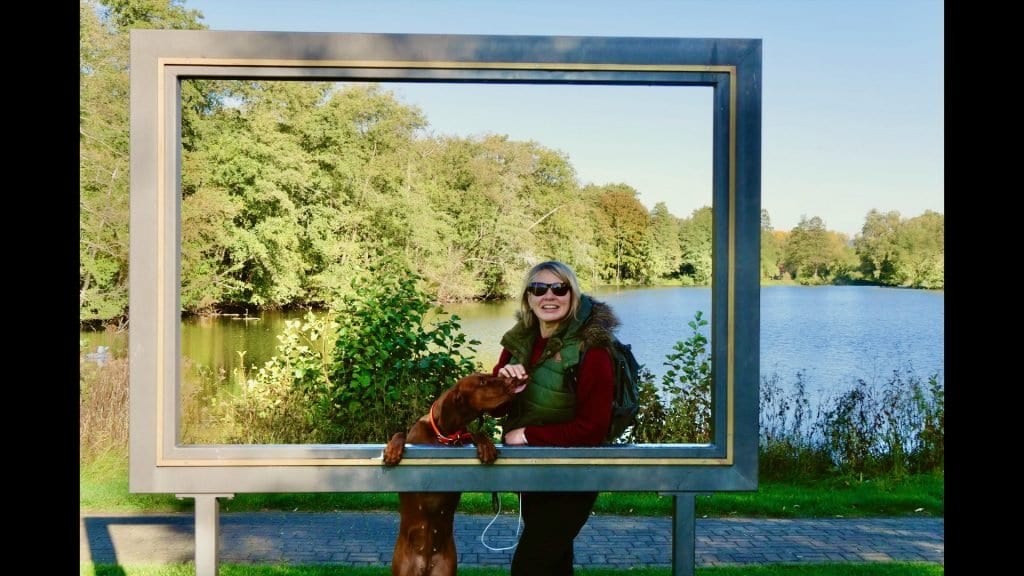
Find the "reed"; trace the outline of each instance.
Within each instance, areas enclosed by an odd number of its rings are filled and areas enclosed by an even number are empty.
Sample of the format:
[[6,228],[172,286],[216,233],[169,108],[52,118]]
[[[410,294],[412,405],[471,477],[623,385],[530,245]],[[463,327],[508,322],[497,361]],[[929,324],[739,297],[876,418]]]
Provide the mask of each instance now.
[[123,358],[112,358],[100,364],[88,361],[83,358],[80,362],[80,461],[92,459],[97,455],[110,451],[120,451],[127,452],[129,401],[129,387],[128,360]]

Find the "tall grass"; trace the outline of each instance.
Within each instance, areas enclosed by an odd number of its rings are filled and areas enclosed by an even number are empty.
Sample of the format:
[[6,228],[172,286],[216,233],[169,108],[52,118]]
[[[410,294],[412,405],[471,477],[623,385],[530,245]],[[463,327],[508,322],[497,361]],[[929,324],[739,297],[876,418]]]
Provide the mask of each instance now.
[[[759,388],[759,462],[761,475],[768,479],[790,480],[854,474],[903,474],[944,471],[944,387],[938,371],[924,380],[911,370],[896,369],[882,382],[857,379],[852,387],[811,405],[803,372],[798,372],[788,394],[777,374],[762,376]],[[669,443],[708,442],[711,433],[712,363],[707,339],[700,331],[707,323],[699,310],[688,324],[692,330],[691,337],[676,343],[665,364],[670,367],[657,387],[649,370],[641,369],[640,406],[637,423],[625,436],[630,441],[640,443]]]
[[762,378],[760,389],[760,427],[759,450],[761,472],[769,478],[818,478],[833,474],[900,475],[944,470],[944,385],[938,372],[924,380],[911,370],[895,369],[884,382],[857,379],[851,387],[812,406],[808,398],[802,372],[797,374],[797,380],[790,393],[785,393],[776,375]]
[[109,451],[127,452],[129,399],[128,372],[128,360],[121,358],[112,358],[100,364],[88,361],[83,356],[80,360],[80,460],[90,460]]

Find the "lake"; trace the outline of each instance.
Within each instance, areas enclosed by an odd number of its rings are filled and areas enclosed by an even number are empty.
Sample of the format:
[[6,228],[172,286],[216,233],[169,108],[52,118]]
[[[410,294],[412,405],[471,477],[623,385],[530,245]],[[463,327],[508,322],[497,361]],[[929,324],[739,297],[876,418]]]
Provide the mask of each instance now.
[[[859,286],[800,287],[796,286],[766,286],[761,289],[760,370],[762,377],[778,376],[781,387],[790,389],[800,371],[811,399],[850,388],[857,379],[882,383],[897,369],[905,376],[911,372],[924,380],[935,372],[944,378],[944,292]],[[592,294],[610,304],[622,321],[619,338],[631,344],[638,359],[660,378],[666,369],[662,362],[677,341],[685,340],[693,333],[687,325],[698,309],[710,318],[710,288],[656,287],[625,289],[601,289]],[[276,339],[287,319],[302,317],[301,313],[264,312],[255,318],[207,317],[182,322],[182,353],[200,364],[230,371],[244,362],[245,367],[260,366],[275,353]],[[458,316],[465,335],[481,341],[476,357],[490,370],[499,355],[501,334],[513,325],[515,302],[448,305],[444,309]],[[115,353],[125,348],[107,333],[81,333],[88,349],[111,344]]]
[[[760,370],[761,376],[779,375],[781,385],[788,390],[801,370],[810,397],[849,389],[857,379],[882,383],[896,370],[911,371],[924,379],[937,372],[944,377],[944,292],[857,286],[802,287],[798,286],[768,286],[761,289]],[[667,368],[662,364],[676,342],[687,339],[693,332],[687,324],[699,309],[710,319],[710,288],[663,287],[596,291],[594,296],[611,304],[622,321],[619,338],[632,344],[638,359],[660,378]],[[516,303],[452,305],[446,308],[462,318],[463,331],[482,342],[479,356],[489,369],[497,359],[501,334],[511,326]]]

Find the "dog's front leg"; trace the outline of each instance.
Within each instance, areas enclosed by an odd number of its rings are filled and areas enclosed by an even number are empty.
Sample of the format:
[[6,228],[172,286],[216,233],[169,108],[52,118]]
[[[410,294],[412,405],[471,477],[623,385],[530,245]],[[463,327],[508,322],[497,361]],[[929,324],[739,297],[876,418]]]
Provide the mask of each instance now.
[[480,461],[485,464],[491,464],[498,458],[498,450],[492,440],[487,434],[481,432],[477,432],[473,434],[473,441],[476,447],[477,456]]
[[402,458],[406,441],[406,434],[400,432],[394,434],[384,449],[383,458],[383,463],[388,466],[393,466],[398,464]]

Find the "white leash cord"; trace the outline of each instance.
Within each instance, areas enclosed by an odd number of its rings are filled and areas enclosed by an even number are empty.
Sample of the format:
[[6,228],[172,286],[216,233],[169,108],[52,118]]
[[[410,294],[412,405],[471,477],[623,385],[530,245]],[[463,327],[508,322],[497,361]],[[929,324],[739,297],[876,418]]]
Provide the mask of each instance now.
[[513,549],[517,546],[522,520],[522,515],[521,494],[520,497],[520,505],[516,531],[515,537],[517,541],[510,546],[499,548],[492,547],[485,542],[485,535],[487,531],[500,515],[501,509],[501,503],[500,496],[497,500],[498,504],[498,509],[495,516],[482,531],[480,539],[483,546],[492,551],[504,551]]

